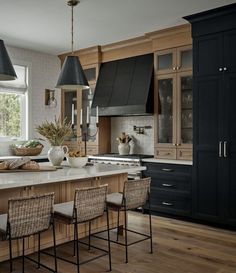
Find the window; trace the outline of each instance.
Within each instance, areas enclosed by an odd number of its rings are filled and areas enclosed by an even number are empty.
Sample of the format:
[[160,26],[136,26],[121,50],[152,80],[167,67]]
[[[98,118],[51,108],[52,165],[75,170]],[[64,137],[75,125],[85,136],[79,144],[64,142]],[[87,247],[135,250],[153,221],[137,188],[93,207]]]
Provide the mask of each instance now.
[[22,140],[27,138],[27,123],[28,95],[28,67],[25,65],[17,65],[13,65],[17,75],[17,79],[12,81],[1,81],[0,84],[0,140],[11,140],[13,139]]

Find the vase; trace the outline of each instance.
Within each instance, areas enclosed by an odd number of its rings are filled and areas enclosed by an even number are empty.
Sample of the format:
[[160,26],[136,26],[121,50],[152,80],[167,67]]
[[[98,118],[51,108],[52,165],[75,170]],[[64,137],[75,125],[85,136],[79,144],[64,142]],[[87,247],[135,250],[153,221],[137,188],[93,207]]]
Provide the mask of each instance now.
[[118,151],[120,155],[128,155],[130,151],[130,147],[129,143],[120,143],[118,146]]
[[65,156],[65,155],[68,151],[68,147],[66,146],[52,146],[48,151],[48,158],[52,165],[55,166],[60,166]]

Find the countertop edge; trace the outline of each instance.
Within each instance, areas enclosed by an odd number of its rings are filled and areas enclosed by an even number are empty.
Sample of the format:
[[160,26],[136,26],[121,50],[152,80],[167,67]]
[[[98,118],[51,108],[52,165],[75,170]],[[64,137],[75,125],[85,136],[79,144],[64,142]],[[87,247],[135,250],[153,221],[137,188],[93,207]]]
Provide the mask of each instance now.
[[189,166],[193,165],[193,161],[181,160],[175,160],[163,159],[149,158],[145,158],[147,159],[142,159],[142,162],[158,163],[172,164],[187,165],[191,165]]
[[[0,173],[0,190],[30,186],[42,185],[45,184],[63,182],[77,180],[81,180],[96,177],[100,177],[113,175],[117,175],[130,172],[141,171],[145,170],[147,168],[144,166],[131,167],[121,166],[106,166],[98,164],[98,166],[94,166],[84,167],[81,171],[81,169],[66,167],[66,165],[63,169],[59,169],[56,171],[32,172]],[[45,166],[45,163],[40,163]]]

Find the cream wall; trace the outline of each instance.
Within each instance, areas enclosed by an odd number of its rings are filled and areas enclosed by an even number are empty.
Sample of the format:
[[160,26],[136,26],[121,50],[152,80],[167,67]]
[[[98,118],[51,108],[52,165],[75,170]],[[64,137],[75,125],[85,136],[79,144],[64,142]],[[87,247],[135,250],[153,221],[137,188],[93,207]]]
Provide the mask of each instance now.
[[[57,106],[54,110],[45,105],[45,89],[55,89],[55,87],[60,70],[60,59],[56,56],[25,49],[7,46],[7,51],[13,63],[15,60],[25,62],[29,64],[31,68],[31,74],[29,80],[31,83],[31,87],[29,97],[29,106],[30,104],[29,113],[29,138],[33,138],[37,136],[37,135],[34,129],[36,125],[42,124],[40,123],[46,119],[50,120],[54,119],[55,115],[57,116],[60,114],[61,104],[60,89],[55,90],[55,96],[57,100]],[[10,143],[0,143],[0,155],[6,155],[10,153],[9,146]],[[44,153],[48,148],[47,142],[42,142],[45,146]]]
[[[111,118],[111,152],[114,153],[118,153],[118,143],[116,139],[123,132],[130,135],[131,136],[133,140],[130,144],[132,149],[131,149],[130,153],[137,154],[148,154],[153,155],[154,153],[154,135],[153,124],[154,126],[153,116],[132,116],[128,117],[115,117]],[[153,128],[149,129],[145,129],[145,133],[143,134],[138,134],[132,130],[134,125],[137,126],[150,126]]]

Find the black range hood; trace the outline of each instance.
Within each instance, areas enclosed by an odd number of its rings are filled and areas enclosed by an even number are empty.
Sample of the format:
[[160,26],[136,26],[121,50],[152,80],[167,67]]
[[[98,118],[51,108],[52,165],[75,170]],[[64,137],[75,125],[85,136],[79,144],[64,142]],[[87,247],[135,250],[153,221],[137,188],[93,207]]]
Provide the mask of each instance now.
[[153,53],[109,62],[108,62],[101,65],[92,103],[92,114],[95,114],[95,109],[97,105],[99,108],[99,116],[119,116],[142,115],[149,115],[153,113]]

